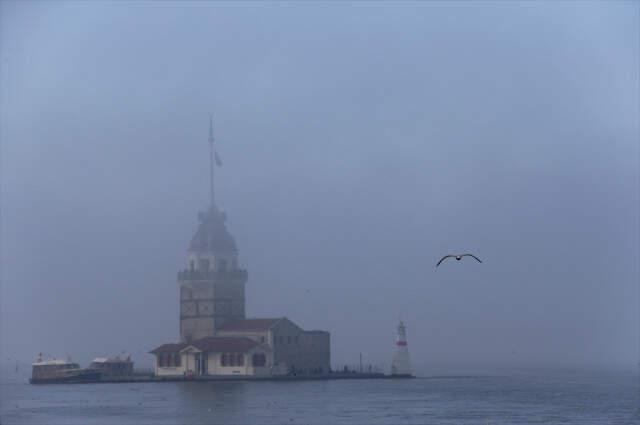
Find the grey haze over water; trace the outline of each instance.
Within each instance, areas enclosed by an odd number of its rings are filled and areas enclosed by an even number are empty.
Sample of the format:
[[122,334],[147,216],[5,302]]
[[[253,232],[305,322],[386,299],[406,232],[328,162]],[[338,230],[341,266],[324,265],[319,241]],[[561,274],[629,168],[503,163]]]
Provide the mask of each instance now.
[[[29,362],[40,352],[71,356],[84,363],[95,356],[130,351],[139,364],[151,364],[150,348],[178,339],[177,270],[184,266],[185,249],[208,198],[207,125],[212,112],[218,151],[225,165],[217,171],[217,198],[248,270],[247,313],[254,317],[287,316],[304,327],[331,331],[333,363],[355,363],[361,351],[366,362],[389,365],[398,315],[407,322],[411,355],[419,373],[428,374],[432,365],[537,365],[634,367],[638,360],[639,72],[639,6],[637,2],[409,3],[284,3],[4,2],[0,4],[0,118],[2,194],[1,357]],[[474,251],[485,263],[455,262],[433,269],[440,255],[459,251]]]

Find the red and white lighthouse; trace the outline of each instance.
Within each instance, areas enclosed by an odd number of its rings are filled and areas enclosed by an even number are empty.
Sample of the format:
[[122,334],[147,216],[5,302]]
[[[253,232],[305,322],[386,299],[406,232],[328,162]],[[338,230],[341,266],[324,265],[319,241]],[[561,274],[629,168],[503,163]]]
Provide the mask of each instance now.
[[398,326],[398,331],[396,343],[396,350],[391,367],[391,374],[398,376],[411,376],[412,372],[410,362],[406,336],[406,328],[403,322],[401,320]]

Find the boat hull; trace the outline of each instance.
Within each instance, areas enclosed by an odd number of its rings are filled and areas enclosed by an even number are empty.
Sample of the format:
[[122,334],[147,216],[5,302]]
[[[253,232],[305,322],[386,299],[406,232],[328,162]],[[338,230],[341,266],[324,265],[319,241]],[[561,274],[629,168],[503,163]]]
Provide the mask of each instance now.
[[101,379],[101,372],[89,371],[84,372],[80,372],[76,374],[71,374],[64,376],[55,376],[39,378],[32,378],[29,380],[30,384],[54,384],[77,383],[84,383],[99,382]]

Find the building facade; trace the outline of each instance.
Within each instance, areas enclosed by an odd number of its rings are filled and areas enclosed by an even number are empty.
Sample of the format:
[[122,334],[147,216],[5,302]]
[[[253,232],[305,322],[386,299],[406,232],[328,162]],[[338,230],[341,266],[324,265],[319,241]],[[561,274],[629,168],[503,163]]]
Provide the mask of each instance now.
[[156,356],[155,375],[164,377],[179,376],[233,375],[274,376],[290,375],[295,376],[306,376],[327,374],[330,370],[330,334],[324,331],[305,331],[285,317],[278,319],[246,319],[226,323],[216,332],[216,336],[210,336],[194,340],[188,343],[164,344],[150,352]]
[[156,355],[155,374],[160,377],[217,375],[238,375],[267,376],[271,374],[270,367],[272,354],[268,346],[259,344],[247,338],[237,337],[206,337],[189,343],[171,344],[164,344],[151,352]]
[[213,147],[212,126],[210,122],[210,176],[211,200],[210,207],[199,215],[199,224],[187,251],[186,267],[178,272],[179,302],[179,325],[180,343],[163,344],[150,352],[156,356],[155,372],[159,376],[222,375],[291,375],[324,374],[330,372],[330,334],[325,331],[305,331],[287,318],[263,319],[246,319],[245,306],[245,287],[249,274],[239,266],[236,242],[226,226],[226,214],[216,207],[213,187],[214,163],[221,163]]
[[253,340],[258,343],[265,344],[269,347],[272,353],[270,360],[274,373],[296,375],[308,375],[328,373],[330,369],[330,334],[325,331],[306,331],[285,317],[274,319],[248,319],[226,323],[218,330],[217,335],[236,336],[242,336]]
[[226,218],[225,214],[212,205],[208,211],[199,214],[199,224],[197,230],[190,243],[187,255],[187,267],[177,273],[180,296],[180,338],[183,343],[210,336],[214,336],[218,328],[227,321],[241,320],[245,318],[245,287],[248,277],[247,271],[238,267],[238,253],[235,241],[227,229],[225,222]]

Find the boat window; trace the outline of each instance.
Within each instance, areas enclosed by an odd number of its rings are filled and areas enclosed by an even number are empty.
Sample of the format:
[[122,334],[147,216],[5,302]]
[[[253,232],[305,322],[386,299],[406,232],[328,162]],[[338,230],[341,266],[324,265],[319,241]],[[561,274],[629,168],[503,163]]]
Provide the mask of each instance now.
[[240,366],[244,366],[244,355],[242,354],[237,354],[237,365]]

